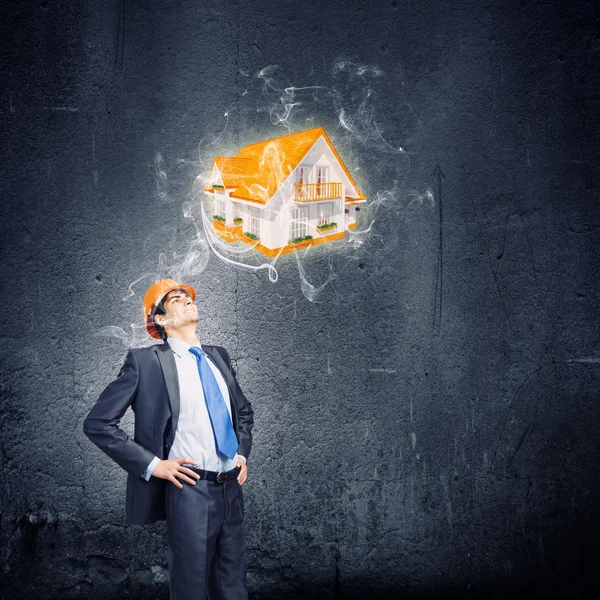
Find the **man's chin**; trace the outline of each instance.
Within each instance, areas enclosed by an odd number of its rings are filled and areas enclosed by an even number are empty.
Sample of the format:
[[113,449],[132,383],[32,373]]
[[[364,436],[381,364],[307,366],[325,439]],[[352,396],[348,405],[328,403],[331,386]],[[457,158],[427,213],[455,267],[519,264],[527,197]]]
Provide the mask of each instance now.
[[194,324],[199,324],[199,317],[196,315],[183,315],[177,322],[173,322],[173,326],[177,328],[181,328],[183,326]]

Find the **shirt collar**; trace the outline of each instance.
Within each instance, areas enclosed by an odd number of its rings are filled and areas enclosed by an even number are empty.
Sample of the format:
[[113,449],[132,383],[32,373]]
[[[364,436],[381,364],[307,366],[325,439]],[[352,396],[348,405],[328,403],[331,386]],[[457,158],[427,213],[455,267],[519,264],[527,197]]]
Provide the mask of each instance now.
[[[190,354],[189,351],[192,346],[186,342],[175,338],[167,337],[167,341],[172,350],[180,357],[186,356]],[[198,341],[193,347],[199,348],[201,350],[200,344]]]

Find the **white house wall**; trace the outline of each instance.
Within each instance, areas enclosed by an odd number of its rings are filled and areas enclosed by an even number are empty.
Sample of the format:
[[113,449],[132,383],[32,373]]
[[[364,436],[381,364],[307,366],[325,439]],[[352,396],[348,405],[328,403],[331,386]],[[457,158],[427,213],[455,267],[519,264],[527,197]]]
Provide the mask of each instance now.
[[279,248],[285,246],[289,240],[289,208],[292,203],[290,199],[293,192],[293,187],[292,182],[288,179],[272,198],[267,206],[262,208],[263,220],[263,224],[265,224],[265,237],[260,239],[262,244],[271,249]]
[[301,162],[301,164],[309,164],[313,166],[310,173],[310,179],[309,183],[316,183],[316,171],[315,166],[329,166],[329,182],[342,182],[345,195],[352,196],[357,193],[335,156],[333,152],[322,136],[313,146]]
[[287,233],[287,221],[286,210],[275,211],[269,207],[265,211],[267,215],[269,227],[269,233],[265,245],[269,248],[273,249],[283,247],[288,243],[289,237]]

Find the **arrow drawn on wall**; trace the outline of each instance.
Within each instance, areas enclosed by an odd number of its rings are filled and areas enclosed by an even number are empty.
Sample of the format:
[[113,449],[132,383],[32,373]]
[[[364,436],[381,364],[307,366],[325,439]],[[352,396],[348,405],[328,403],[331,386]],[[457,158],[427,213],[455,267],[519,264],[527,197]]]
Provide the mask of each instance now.
[[433,327],[434,331],[439,333],[441,329],[443,298],[443,223],[442,200],[442,181],[446,178],[438,162],[435,168],[432,177],[435,187],[438,206],[438,225],[439,229],[438,256],[436,271],[436,280],[434,296],[433,319]]

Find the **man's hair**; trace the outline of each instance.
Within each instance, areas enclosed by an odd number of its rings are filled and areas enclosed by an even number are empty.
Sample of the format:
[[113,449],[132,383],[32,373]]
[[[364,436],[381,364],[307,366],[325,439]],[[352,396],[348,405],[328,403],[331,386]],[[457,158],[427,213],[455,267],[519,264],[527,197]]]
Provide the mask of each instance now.
[[175,291],[179,291],[184,293],[185,295],[189,296],[188,292],[182,289],[178,288],[171,290],[165,294],[152,313],[152,321],[157,332],[162,340],[166,342],[167,336],[165,329],[157,323],[154,318],[157,314],[160,315],[166,315],[166,312],[164,308],[164,304],[165,300],[170,293]]
[[166,312],[164,308],[164,300],[168,294],[164,294],[166,295],[161,300],[152,313],[152,321],[156,330],[160,337],[163,342],[167,340],[167,335],[165,329],[160,325],[156,322],[155,317],[157,315],[166,315]]

